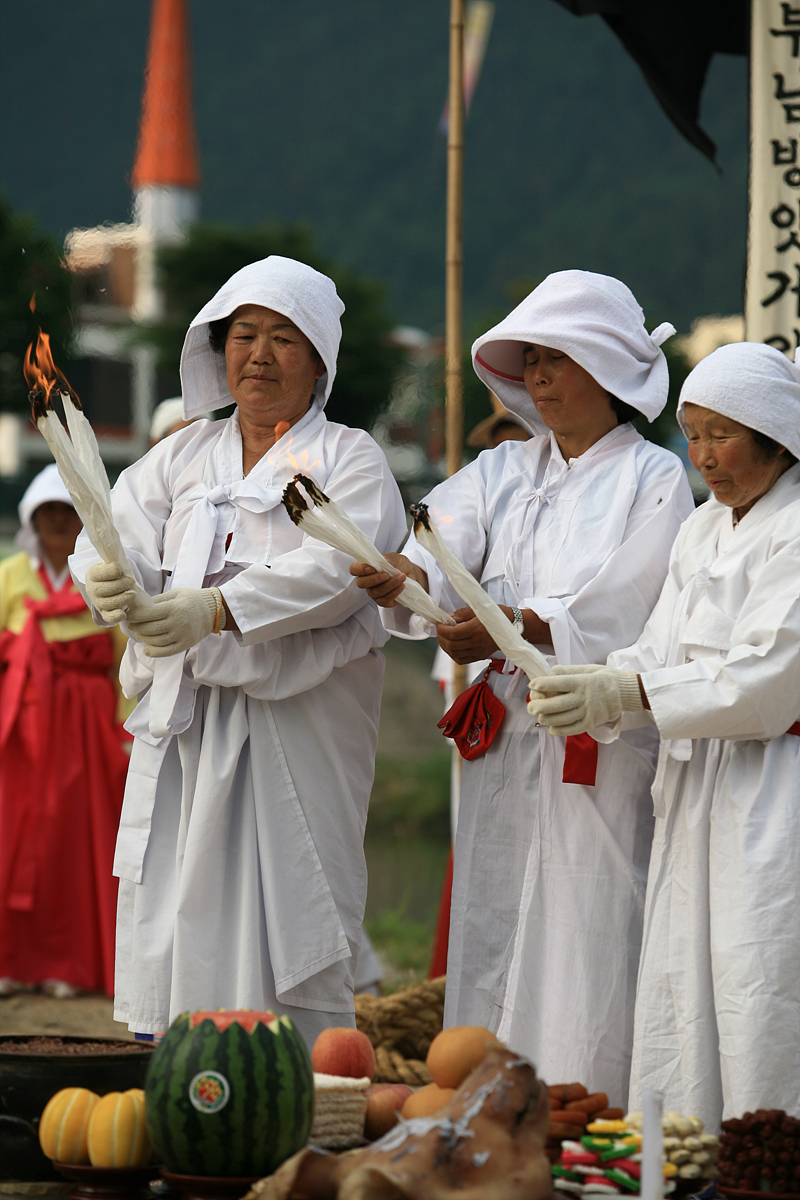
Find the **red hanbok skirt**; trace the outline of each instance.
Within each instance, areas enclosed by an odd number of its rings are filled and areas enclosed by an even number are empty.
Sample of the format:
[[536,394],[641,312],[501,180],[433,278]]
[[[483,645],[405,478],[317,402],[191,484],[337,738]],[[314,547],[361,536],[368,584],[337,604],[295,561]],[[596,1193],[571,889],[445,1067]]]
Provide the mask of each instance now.
[[[99,634],[70,641],[47,643],[51,672],[50,702],[44,704],[33,677],[29,677],[19,700],[15,722],[0,752],[0,974],[31,985],[55,978],[84,989],[112,994],[117,883],[111,871],[128,761],[116,722],[116,697],[109,673],[114,661],[110,636]],[[7,630],[0,638],[0,713],[10,672],[4,670],[15,639]]]

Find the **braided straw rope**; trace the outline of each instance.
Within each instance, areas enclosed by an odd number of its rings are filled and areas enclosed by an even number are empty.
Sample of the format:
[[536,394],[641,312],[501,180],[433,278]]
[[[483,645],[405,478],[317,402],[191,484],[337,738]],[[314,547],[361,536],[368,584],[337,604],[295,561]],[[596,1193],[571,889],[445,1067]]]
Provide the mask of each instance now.
[[430,1082],[430,1076],[424,1061],[433,1038],[443,1029],[443,1019],[445,976],[404,989],[384,998],[361,993],[355,997],[356,1022],[358,1028],[370,1038],[376,1053],[376,1082],[402,1082],[414,1086]]

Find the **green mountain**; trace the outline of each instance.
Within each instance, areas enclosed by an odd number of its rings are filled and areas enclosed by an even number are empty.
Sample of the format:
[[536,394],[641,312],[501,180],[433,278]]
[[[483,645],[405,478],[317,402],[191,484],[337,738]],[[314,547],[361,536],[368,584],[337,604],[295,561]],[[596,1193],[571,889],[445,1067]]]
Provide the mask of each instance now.
[[[550,0],[497,0],[494,25],[467,127],[465,170],[465,317],[469,325],[493,308],[509,308],[509,285],[574,266],[616,274],[631,285],[652,319],[670,319],[683,331],[698,314],[741,311],[746,228],[747,63],[740,58],[717,58],[712,65],[700,120],[719,147],[720,174],[680,137],[654,102],[637,68],[599,17],[576,18]],[[306,222],[314,232],[320,252],[388,283],[396,320],[438,330],[443,324],[445,142],[437,128],[446,90],[449,0],[282,0],[190,0],[197,124],[203,174],[202,217],[243,226],[274,219]],[[150,10],[148,0],[0,0],[0,193],[61,237],[71,226],[126,220]]]

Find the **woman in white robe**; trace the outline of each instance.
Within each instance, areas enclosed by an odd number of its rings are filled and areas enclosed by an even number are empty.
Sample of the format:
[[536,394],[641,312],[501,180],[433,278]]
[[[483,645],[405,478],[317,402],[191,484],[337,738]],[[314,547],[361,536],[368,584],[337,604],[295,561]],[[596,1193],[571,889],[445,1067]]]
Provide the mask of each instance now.
[[274,256],[238,271],[193,320],[181,359],[185,419],[237,402],[228,420],[199,420],[165,439],[121,475],[112,493],[113,514],[134,574],[154,603],[137,609],[130,583],[117,564],[99,564],[87,539],[80,541],[70,565],[101,623],[123,620],[132,637],[122,668],[123,689],[140,700],[127,728],[135,735],[115,862],[120,879],[116,958],[115,1017],[139,1033],[159,1033],[184,1009],[248,1008],[288,1012],[310,1045],[325,1025],[354,1024],[353,985],[366,893],[363,835],[373,775],[384,661],[378,649],[387,639],[372,605],[348,575],[348,557],[300,534],[281,505],[282,490],[298,470],[306,471],[386,551],[399,544],[406,531],[401,499],[382,452],[366,433],[327,421],[323,410],[334,379],[343,307],[332,281],[302,264]]
[[[693,506],[685,474],[677,457],[645,440],[628,421],[639,413],[655,418],[667,400],[668,374],[660,343],[675,330],[666,325],[649,335],[634,295],[617,279],[569,270],[550,276],[503,321],[475,342],[472,359],[478,374],[536,436],[488,451],[432,492],[425,503],[447,545],[532,641],[558,661],[600,662],[642,629],[660,591],[676,531]],[[565,742],[544,736],[526,710],[526,681],[500,657],[501,673],[492,673],[488,684],[507,709],[500,731],[486,753],[462,765],[445,1007],[445,1025],[483,1024],[535,1062],[542,1076],[553,1081],[578,1079],[623,1105],[627,1096],[635,985],[652,820],[648,795],[657,751],[654,737],[636,732],[598,753],[595,784],[564,782]],[[457,627],[437,626],[440,645],[461,663],[495,655],[497,648],[448,583],[436,561],[411,538],[395,565],[420,580],[442,606],[456,608]],[[398,636],[418,637],[435,632],[402,607],[383,608],[384,623]],[[392,604],[399,584],[360,565],[351,569],[381,604]]]
[[[685,522],[676,541],[662,595],[638,643],[609,656],[609,670],[559,676],[537,681],[530,707],[560,735],[602,721],[593,736],[609,740],[630,723],[651,718],[661,735],[660,761],[653,793],[656,814],[636,1011],[630,1102],[640,1107],[644,1087],[663,1091],[665,1108],[699,1115],[713,1131],[725,1119],[764,1107],[800,1114],[800,778],[800,528],[800,371],[773,347],[744,343],[720,348],[694,368],[681,393],[679,418],[689,438],[689,456],[708,483],[713,495]],[[639,701],[615,708],[611,695],[625,680],[638,683]]]

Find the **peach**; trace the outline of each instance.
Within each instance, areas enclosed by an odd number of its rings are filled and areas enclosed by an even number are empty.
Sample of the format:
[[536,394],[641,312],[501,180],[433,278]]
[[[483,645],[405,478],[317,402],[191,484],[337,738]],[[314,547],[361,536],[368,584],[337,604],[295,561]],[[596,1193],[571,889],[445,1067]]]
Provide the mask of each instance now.
[[312,1050],[311,1059],[314,1072],[352,1078],[374,1077],[376,1066],[375,1054],[368,1036],[356,1029],[345,1027],[332,1027],[322,1031],[318,1036]]
[[467,1026],[446,1028],[434,1038],[429,1049],[426,1062],[433,1081],[441,1088],[457,1088],[477,1065],[482,1062],[490,1048],[504,1046],[487,1028]]
[[417,1117],[429,1116],[438,1112],[446,1106],[454,1094],[454,1088],[440,1088],[434,1082],[417,1090],[406,1100],[401,1111],[401,1116],[407,1120]]
[[402,1107],[408,1098],[413,1095],[413,1090],[405,1084],[380,1083],[371,1085],[367,1092],[367,1105],[365,1123],[365,1137],[372,1142],[391,1130],[398,1121]]

